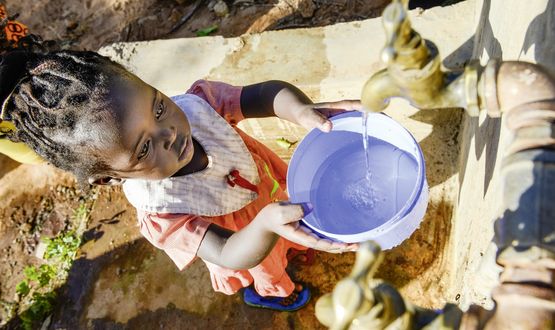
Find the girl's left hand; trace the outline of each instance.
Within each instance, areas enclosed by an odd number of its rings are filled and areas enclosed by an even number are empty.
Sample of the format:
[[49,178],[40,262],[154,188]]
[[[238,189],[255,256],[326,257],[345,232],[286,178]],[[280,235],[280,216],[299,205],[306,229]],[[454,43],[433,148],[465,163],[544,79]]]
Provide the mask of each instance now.
[[311,130],[317,128],[324,132],[330,132],[332,128],[332,123],[329,118],[348,111],[362,111],[362,106],[359,100],[342,100],[342,101],[311,104],[305,104],[301,106],[292,113],[294,117],[291,121],[295,122],[308,130]]
[[252,223],[252,227],[259,226],[263,226],[268,232],[272,232],[292,242],[318,250],[333,253],[353,252],[359,249],[359,243],[346,243],[334,241],[319,236],[307,227],[301,225],[299,221],[305,213],[305,209],[299,204],[294,204],[286,201],[267,204],[257,215]]

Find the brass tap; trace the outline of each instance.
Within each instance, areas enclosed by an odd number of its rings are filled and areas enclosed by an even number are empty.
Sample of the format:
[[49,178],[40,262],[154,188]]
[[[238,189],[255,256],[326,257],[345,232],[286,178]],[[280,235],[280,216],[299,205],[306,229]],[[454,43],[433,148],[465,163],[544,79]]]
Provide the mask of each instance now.
[[357,252],[356,262],[350,275],[338,282],[332,293],[328,293],[319,298],[315,306],[315,311],[317,319],[331,330],[342,330],[349,329],[353,330],[392,329],[406,330],[411,329],[420,329],[424,325],[428,325],[430,329],[457,329],[463,312],[454,305],[448,304],[441,314],[415,306],[404,300],[400,293],[392,286],[379,279],[373,277],[383,259],[381,248],[375,242],[364,242]]
[[477,91],[479,66],[475,63],[467,66],[463,72],[442,72],[441,67],[441,60],[436,46],[431,42],[423,39],[411,26],[408,16],[408,0],[394,0],[385,10],[383,14],[383,24],[386,34],[386,44],[382,52],[382,60],[388,67],[376,73],[368,80],[363,88],[361,99],[363,105],[367,111],[380,112],[388,106],[391,97],[401,97],[406,99],[414,106],[421,109],[426,109],[460,107],[466,108],[470,115],[477,115],[478,111]]
[[[465,67],[463,71],[457,72],[442,71],[440,57],[437,48],[431,41],[425,40],[412,28],[408,16],[408,0],[394,0],[383,12],[383,23],[386,34],[386,44],[382,52],[382,60],[387,64],[386,68],[375,73],[365,84],[362,91],[361,102],[367,111],[379,112],[384,110],[392,97],[402,97],[419,109],[464,108],[470,116],[477,116],[480,110],[487,110],[489,117],[500,117],[502,112],[507,112],[514,107],[514,103],[524,104],[523,99],[546,99],[546,95],[551,95],[553,87],[552,79],[547,70],[536,64],[520,62],[500,62],[494,59],[490,60],[485,67],[481,67],[478,60],[472,60]],[[517,101],[512,95],[515,88],[519,89]]]

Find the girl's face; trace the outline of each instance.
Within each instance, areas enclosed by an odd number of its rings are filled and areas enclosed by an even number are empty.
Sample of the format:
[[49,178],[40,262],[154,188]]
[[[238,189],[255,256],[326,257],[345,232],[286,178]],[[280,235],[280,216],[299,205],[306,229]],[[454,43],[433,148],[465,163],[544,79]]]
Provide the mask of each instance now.
[[171,176],[191,161],[193,154],[193,146],[190,126],[187,118],[183,111],[165,95],[142,81],[137,81],[134,86],[125,105],[118,109],[119,125],[121,130],[119,136],[119,142],[105,154],[107,164],[113,169],[112,175],[121,178],[163,179]]

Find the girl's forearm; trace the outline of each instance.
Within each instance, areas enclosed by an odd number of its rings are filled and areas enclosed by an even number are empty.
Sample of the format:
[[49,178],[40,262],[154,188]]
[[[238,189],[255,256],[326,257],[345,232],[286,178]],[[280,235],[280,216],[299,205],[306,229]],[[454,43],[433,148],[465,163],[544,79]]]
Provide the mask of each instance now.
[[254,267],[264,260],[266,256],[270,253],[278,239],[279,236],[265,227],[262,223],[263,219],[256,217],[254,221],[239,231],[234,233],[227,241],[221,252],[221,259],[227,263],[229,268],[236,269],[248,269]]
[[285,81],[273,80],[243,87],[240,101],[243,114],[246,118],[259,118],[276,116],[287,119],[293,116],[287,114],[294,108],[307,104],[313,103],[299,88]]
[[290,87],[280,90],[275,97],[273,102],[274,110],[275,115],[280,118],[285,119],[296,124],[300,124],[298,121],[299,113],[303,112],[304,107],[308,105],[312,104],[312,102],[301,90],[296,87],[291,85]]
[[[298,204],[293,204],[286,202],[277,202],[266,205],[257,215],[250,224],[235,233],[215,225],[211,225],[205,235],[196,254],[206,261],[231,269],[249,269],[259,264],[271,251],[280,235],[293,242],[308,246],[317,246],[322,242],[313,236],[299,229],[297,222],[303,217],[303,208]],[[325,247],[332,249],[338,244],[324,243]]]
[[231,232],[219,227],[209,229],[199,249],[198,256],[207,261],[229,269],[247,269],[257,266],[268,255],[274,246],[279,236],[270,230],[264,223],[263,215],[259,214],[250,224],[236,232]]

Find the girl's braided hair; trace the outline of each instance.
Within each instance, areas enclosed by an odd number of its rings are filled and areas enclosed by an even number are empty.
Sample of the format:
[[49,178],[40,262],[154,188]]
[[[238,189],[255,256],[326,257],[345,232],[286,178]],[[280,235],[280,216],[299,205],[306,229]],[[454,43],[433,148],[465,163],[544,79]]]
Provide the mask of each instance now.
[[119,83],[134,77],[120,65],[97,53],[86,51],[52,50],[52,44],[44,43],[37,36],[31,35],[21,39],[16,43],[1,44],[4,49],[0,57],[0,99],[3,119],[14,123],[16,131],[0,132],[0,138],[7,138],[12,141],[25,143],[38,154],[57,167],[72,172],[81,180],[96,175],[110,173],[110,166],[102,160],[102,146],[118,138],[118,124],[117,116],[118,98],[115,92]]

